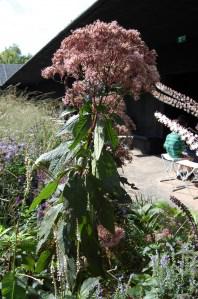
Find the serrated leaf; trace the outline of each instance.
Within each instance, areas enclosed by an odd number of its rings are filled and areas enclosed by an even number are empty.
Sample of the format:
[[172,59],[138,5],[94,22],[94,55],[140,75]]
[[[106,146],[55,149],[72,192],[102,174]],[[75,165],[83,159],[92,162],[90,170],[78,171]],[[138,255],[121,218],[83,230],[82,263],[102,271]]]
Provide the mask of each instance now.
[[36,264],[35,272],[37,273],[41,273],[46,267],[50,256],[51,256],[51,252],[48,250],[46,250],[41,253],[39,258]]
[[37,246],[37,251],[39,251],[39,250],[46,241],[53,227],[53,226],[56,222],[58,215],[63,209],[63,204],[61,203],[56,205],[55,205],[50,208],[47,211],[41,223],[39,233],[38,233],[40,241],[39,242]]
[[96,126],[94,132],[94,149],[95,159],[98,160],[100,158],[101,152],[103,148],[104,144],[104,125],[102,121],[99,120],[96,122]]
[[90,115],[88,114],[83,114],[85,115],[80,115],[80,119],[79,120],[75,125],[73,129],[74,140],[72,144],[69,147],[69,149],[74,149],[79,143],[81,141],[86,137],[88,130],[90,126]]
[[76,152],[68,149],[68,151],[67,151],[60,157],[51,161],[49,168],[49,171],[56,177],[60,172],[64,171],[65,167],[70,163],[72,159],[75,156]]
[[52,150],[48,152],[43,154],[35,161],[35,165],[38,165],[42,163],[50,162],[56,159],[58,159],[65,154],[69,152],[69,145],[72,143],[68,141],[67,142],[61,143],[59,146]]
[[139,297],[143,295],[143,287],[139,285],[135,286],[131,288],[130,287],[127,291],[127,295],[131,296],[132,297],[137,297],[137,296]]
[[67,208],[71,209],[71,212],[74,218],[81,218],[86,213],[87,201],[87,196],[85,188],[83,179],[78,175],[73,175],[68,181],[63,191],[63,195],[65,199],[67,206]]
[[74,115],[69,118],[66,122],[61,130],[57,135],[58,136],[60,136],[67,133],[72,133],[74,127],[76,123],[79,119],[79,114],[75,115]]
[[99,161],[97,161],[97,169],[98,179],[99,177],[102,181],[103,180],[109,177],[114,176],[118,174],[116,165],[114,160],[112,156],[109,152],[105,151],[103,151],[100,157]]
[[83,115],[87,114],[90,114],[92,111],[92,106],[91,101],[89,101],[85,103],[80,110],[80,114],[85,114]]
[[87,260],[89,267],[89,271],[95,276],[104,275],[104,270],[102,264],[103,266],[101,255],[101,249],[99,245],[96,232],[93,228],[90,220],[86,223],[87,224],[83,226],[81,234],[81,247],[83,255],[87,258]]
[[94,290],[95,288],[99,283],[99,279],[98,277],[96,278],[89,278],[84,281],[80,289],[80,297],[81,299],[85,299],[89,298],[90,292]]
[[107,197],[105,192],[102,188],[101,182],[98,180],[93,176],[89,175],[86,180],[86,186],[89,193],[90,202],[91,202],[97,215],[99,223],[103,225],[106,229],[113,233],[115,228],[114,225],[115,220],[113,207]]
[[46,200],[53,195],[57,188],[59,182],[59,178],[55,180],[50,182],[43,188],[39,194],[33,201],[29,209],[30,213],[32,211],[40,205],[43,200]]
[[54,295],[52,294],[41,294],[41,299],[56,299]]
[[114,212],[113,208],[111,204],[107,198],[103,197],[103,198],[100,202],[100,208],[98,210],[98,217],[101,224],[112,233],[114,233],[115,229],[114,225],[115,221]]
[[92,166],[92,174],[102,182],[102,188],[104,188],[105,192],[108,192],[109,194],[113,194],[115,199],[117,198],[115,197],[122,199],[127,198],[127,192],[121,187],[120,182],[120,177],[114,160],[111,154],[103,149],[100,158],[96,163],[96,167],[95,172],[94,174],[93,163]]
[[35,259],[34,261],[33,257],[29,256],[26,256],[25,259],[25,266],[26,270],[33,272],[34,271],[35,263]]
[[118,138],[117,133],[113,127],[113,124],[111,120],[110,119],[106,119],[105,122],[105,135],[106,141],[110,143],[113,149],[116,149],[117,145],[118,147],[119,142]]
[[76,109],[72,107],[68,107],[61,113],[60,118],[62,118],[70,114],[75,112],[76,110]]
[[12,272],[8,272],[3,278],[2,283],[2,292],[3,298],[7,299],[11,299],[12,298],[13,286],[14,288],[14,299],[25,299],[27,298],[26,293],[26,289],[21,287],[17,282],[17,278],[15,276]]

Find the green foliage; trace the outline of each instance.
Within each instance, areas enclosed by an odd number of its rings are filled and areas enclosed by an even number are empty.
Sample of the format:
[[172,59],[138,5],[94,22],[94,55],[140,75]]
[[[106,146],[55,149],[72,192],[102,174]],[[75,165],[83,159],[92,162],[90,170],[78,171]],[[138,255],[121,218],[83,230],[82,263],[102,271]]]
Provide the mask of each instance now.
[[86,280],[85,280],[82,285],[79,292],[78,298],[81,299],[85,299],[90,298],[91,293],[99,283],[99,279],[97,278],[90,278]]
[[194,251],[189,244],[183,244],[180,250],[176,252],[172,246],[168,243],[164,247],[162,252],[157,251],[155,255],[151,256],[151,260],[150,265],[151,274],[140,274],[132,276],[131,284],[136,286],[134,286],[128,290],[128,294],[133,297],[138,299],[145,298],[167,299],[190,298],[196,298],[198,294],[197,293],[198,278],[197,273],[198,266],[197,259],[197,252]]
[[[97,227],[100,223],[113,234],[115,221],[113,202],[125,196],[125,192],[120,185],[120,178],[112,154],[116,149],[118,145],[118,140],[114,126],[115,124],[106,117],[106,109],[100,105],[99,111],[95,110],[95,115],[92,111],[91,101],[87,103],[81,107],[78,114],[72,108],[65,111],[61,117],[69,117],[58,134],[58,136],[69,136],[69,140],[61,143],[58,147],[51,151],[40,156],[34,165],[38,167],[41,165],[52,169],[53,165],[61,171],[52,172],[55,176],[34,200],[30,208],[30,211],[34,210],[43,200],[48,200],[49,206],[39,228],[39,241],[37,251],[45,247],[53,238],[53,233],[57,234],[58,242],[61,251],[67,260],[75,259],[77,266],[77,271],[76,286],[70,290],[75,294],[75,290],[79,287],[79,283],[84,280],[85,270],[92,276],[104,275],[104,268],[101,247],[98,238]],[[62,178],[63,182],[58,186],[59,178]],[[67,278],[69,274],[67,271]]]
[[113,126],[113,123],[111,119],[106,119],[105,122],[104,130],[105,132],[105,138],[107,142],[109,142],[113,149],[117,149],[115,148],[117,147],[119,142],[118,141],[118,137],[116,132]]
[[103,123],[99,120],[96,122],[96,126],[94,132],[94,151],[95,159],[98,160],[99,160],[104,144],[104,127]]
[[52,196],[55,191],[56,191],[59,181],[59,179],[56,180],[51,182],[50,182],[45,186],[39,194],[33,201],[29,209],[31,211],[38,207],[38,205],[40,205],[43,200],[47,200],[50,196]]
[[58,125],[52,120],[56,115],[56,107],[52,100],[45,101],[32,97],[32,100],[29,94],[25,92],[21,92],[15,87],[12,87],[0,92],[0,139],[12,139],[18,143],[23,143],[27,145],[29,150],[28,152],[29,156],[31,153],[31,158],[35,159],[44,152],[52,149],[58,143],[54,141],[55,132],[58,130]]
[[40,249],[47,239],[52,230],[53,226],[56,224],[58,216],[63,207],[63,204],[61,203],[56,205],[55,205],[49,209],[48,210],[41,224],[39,231],[38,236],[40,240],[38,244],[37,245],[37,251],[41,250]]
[[19,299],[23,298],[26,299],[26,291],[24,287],[20,286],[20,282],[18,280],[17,282],[15,276],[12,272],[8,272],[4,277],[2,281],[2,295],[7,299],[15,299],[13,298]]
[[0,53],[0,63],[3,64],[23,64],[27,62],[32,56],[30,54],[26,55],[22,55],[20,48],[15,44],[11,45],[13,46],[10,46]]
[[[192,234],[190,225],[182,212],[162,202],[145,202],[144,198],[131,199],[121,184],[122,179],[119,175],[114,157],[119,144],[115,126],[121,120],[114,115],[109,117],[107,109],[102,103],[94,107],[94,101],[89,100],[79,109],[68,108],[61,117],[66,120],[58,134],[57,142],[53,140],[54,130],[51,115],[47,109],[22,101],[15,105],[16,93],[12,100],[6,95],[1,98],[0,138],[4,138],[6,133],[16,137],[17,142],[26,141],[27,146],[23,152],[8,163],[1,174],[1,196],[0,253],[0,281],[2,285],[2,292],[6,299],[22,298],[27,299],[94,299],[98,298],[115,299],[143,298],[162,299],[187,297],[196,299],[198,279],[197,253],[192,245]],[[103,245],[115,237],[119,225],[125,230],[125,238],[114,246]],[[39,167],[47,173],[45,186],[41,191],[42,183],[36,180],[36,172]],[[34,164],[34,173],[29,171],[36,156],[43,152]],[[100,236],[98,228],[100,224],[104,229],[104,239]],[[17,205],[14,201],[19,193],[23,200]],[[20,186],[17,181],[21,175],[24,179]],[[21,131],[14,129],[14,124],[21,127]],[[7,213],[12,221],[6,222]],[[35,198],[32,202],[31,195],[35,193]],[[14,209],[10,208],[11,197]],[[29,191],[26,196],[27,187]]]

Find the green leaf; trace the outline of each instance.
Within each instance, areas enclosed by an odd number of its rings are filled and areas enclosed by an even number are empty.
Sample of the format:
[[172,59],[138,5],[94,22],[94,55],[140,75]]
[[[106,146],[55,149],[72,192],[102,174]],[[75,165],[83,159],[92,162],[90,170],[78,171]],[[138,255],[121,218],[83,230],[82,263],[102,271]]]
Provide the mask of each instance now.
[[102,187],[101,183],[98,179],[93,176],[89,175],[86,180],[86,186],[89,193],[90,202],[91,202],[98,217],[98,220],[100,224],[101,224],[107,229],[111,232],[114,233],[114,224],[115,220],[114,215],[114,211],[112,205],[108,199],[106,194]]
[[63,195],[65,199],[66,203],[67,209],[71,209],[71,212],[75,220],[77,218],[79,219],[86,214],[87,202],[87,195],[84,184],[84,181],[78,174],[71,176],[63,191]]
[[99,284],[99,278],[89,278],[85,280],[82,285],[80,289],[80,299],[85,299],[89,298],[90,292],[93,291],[95,287]]
[[33,272],[34,271],[35,263],[35,259],[34,261],[33,257],[29,256],[26,256],[25,259],[25,266],[26,270]]
[[77,277],[77,273],[76,264],[75,260],[72,258],[67,257],[67,275],[68,283],[71,291],[72,290],[76,287],[75,286]]
[[61,143],[59,146],[52,150],[43,154],[35,161],[35,165],[38,165],[42,163],[48,163],[56,159],[60,159],[61,157],[69,152],[69,146],[71,143],[71,141],[66,141],[68,142]]
[[100,202],[99,201],[100,207],[98,209],[98,214],[99,222],[107,229],[112,233],[114,233],[115,228],[114,225],[115,219],[114,212],[113,208],[111,204],[107,198],[103,197]]
[[65,253],[64,237],[64,234],[65,222],[61,221],[63,220],[61,218],[59,222],[58,220],[57,227],[57,243],[61,251],[63,256]]
[[74,115],[69,118],[66,122],[61,130],[57,135],[58,136],[60,136],[67,133],[72,133],[72,131],[79,118],[79,114],[75,115]]
[[102,181],[103,182],[103,186],[107,192],[113,193],[115,190],[120,192],[121,190],[120,184],[120,180],[116,165],[114,160],[112,156],[109,152],[103,150],[99,160],[97,161],[96,166],[96,174],[95,172],[96,177]]
[[80,110],[80,114],[85,114],[83,115],[87,114],[90,114],[92,111],[92,103],[93,102],[89,101],[85,103]]
[[76,109],[72,107],[68,107],[61,113],[60,118],[62,118],[70,114],[75,112],[76,110]]
[[46,267],[48,263],[49,259],[50,255],[51,257],[51,252],[48,250],[46,250],[41,253],[39,258],[36,264],[35,272],[37,273],[41,273]]
[[41,294],[41,299],[56,299],[54,295],[52,294],[46,293],[48,294]]
[[88,265],[89,267],[89,271],[93,274],[91,275],[97,276],[104,275],[103,265],[101,255],[101,249],[99,245],[97,237],[97,233],[95,229],[93,229],[92,225],[88,219],[87,224],[83,226],[81,234],[81,247],[83,255],[87,258]]
[[110,119],[106,119],[105,122],[105,134],[106,142],[109,142],[114,150],[115,148],[116,150],[117,145],[118,147],[119,142],[117,134],[114,128],[113,129],[113,124],[111,120]]
[[104,125],[102,121],[101,120],[97,120],[96,125],[94,132],[94,152],[96,160],[98,160],[100,158],[101,152],[103,148],[104,144]]
[[10,299],[12,298],[13,286],[14,288],[14,299],[26,299],[26,292],[25,288],[23,288],[19,285],[18,284],[17,280],[15,276],[12,272],[8,272],[3,278],[2,283],[2,294],[5,299]]
[[55,205],[50,208],[47,211],[41,223],[39,233],[38,233],[40,241],[39,242],[37,246],[37,253],[39,250],[46,241],[51,231],[53,226],[56,222],[58,215],[63,209],[63,204],[61,203],[56,205]]
[[56,191],[60,178],[59,178],[55,180],[50,182],[42,189],[40,193],[33,201],[29,209],[30,212],[34,210],[34,209],[38,207],[38,206],[43,200],[47,200],[50,196],[52,196],[55,191]]
[[89,114],[83,114],[85,115],[80,115],[80,119],[79,120],[75,125],[73,129],[73,133],[74,137],[75,137],[73,142],[70,146],[69,148],[72,149],[74,149],[79,143],[81,141],[87,136],[88,130],[90,126],[90,120],[91,118]]
[[127,291],[127,295],[131,296],[132,297],[139,297],[143,295],[143,287],[139,285],[135,286],[131,288],[130,287]]

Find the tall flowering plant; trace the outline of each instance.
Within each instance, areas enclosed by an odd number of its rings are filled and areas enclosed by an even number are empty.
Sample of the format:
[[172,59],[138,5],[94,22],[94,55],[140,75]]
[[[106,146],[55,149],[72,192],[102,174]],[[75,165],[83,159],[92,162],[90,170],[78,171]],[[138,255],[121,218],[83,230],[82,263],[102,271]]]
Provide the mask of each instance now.
[[[142,40],[138,31],[134,30],[127,30],[118,25],[117,22],[106,23],[98,21],[92,24],[76,30],[69,36],[63,40],[60,47],[54,55],[52,61],[52,65],[42,71],[43,77],[50,78],[58,74],[64,81],[67,86],[67,78],[70,77],[77,79],[71,87],[66,89],[64,103],[75,106],[82,106],[88,99],[92,100],[94,104],[100,103],[106,101],[106,107],[111,99],[112,110],[120,96],[127,92],[132,92],[133,96],[137,98],[142,91],[146,91],[150,92],[153,88],[155,82],[159,81],[159,76],[156,67],[156,55],[154,50],[150,51]],[[107,95],[111,96],[114,98],[106,99]]]
[[[40,240],[38,250],[45,244],[51,232],[55,231],[54,236],[58,236],[56,242],[60,257],[60,249],[66,254],[67,259],[74,258],[76,262],[77,273],[86,266],[91,273],[98,274],[102,272],[101,253],[102,248],[101,237],[98,233],[101,227],[109,232],[112,239],[117,241],[111,243],[116,246],[124,236],[123,230],[117,226],[115,230],[114,207],[118,200],[123,200],[128,196],[121,185],[121,180],[117,171],[117,162],[124,154],[124,148],[119,144],[118,133],[127,131],[127,126],[133,126],[125,112],[124,95],[131,93],[136,100],[142,92],[151,92],[159,77],[156,65],[156,55],[154,50],[150,51],[142,40],[138,31],[124,29],[115,22],[107,23],[97,21],[92,24],[76,30],[63,40],[60,47],[52,58],[52,65],[43,70],[42,74],[44,78],[53,78],[58,75],[65,85],[65,93],[63,101],[67,107],[61,116],[65,119],[64,126],[58,134],[63,140],[62,144],[51,152],[44,154],[37,160],[36,165],[48,165],[50,174],[53,178],[33,202],[30,208],[31,211],[48,198],[49,205],[39,232]],[[64,276],[64,269],[69,267],[70,263],[65,263],[68,265],[56,272]],[[63,236],[64,247],[59,243]],[[123,233],[117,238],[118,231]]]

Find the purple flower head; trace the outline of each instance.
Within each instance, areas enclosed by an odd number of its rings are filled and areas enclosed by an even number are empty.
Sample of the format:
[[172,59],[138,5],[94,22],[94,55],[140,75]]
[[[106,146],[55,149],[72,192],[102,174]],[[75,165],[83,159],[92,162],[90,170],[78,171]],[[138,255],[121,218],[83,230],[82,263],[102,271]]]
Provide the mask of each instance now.
[[160,264],[162,268],[166,267],[170,261],[170,257],[167,255],[163,255],[160,261]]
[[4,162],[6,164],[11,162],[15,157],[21,153],[24,147],[25,146],[19,145],[14,141],[12,140],[2,140],[4,141],[0,141],[0,157]]
[[42,220],[45,215],[46,210],[48,206],[48,204],[49,203],[46,202],[42,203],[39,207],[37,211],[37,218],[40,222]]
[[20,196],[17,196],[15,199],[16,206],[17,205],[19,205],[21,203],[22,199]]

